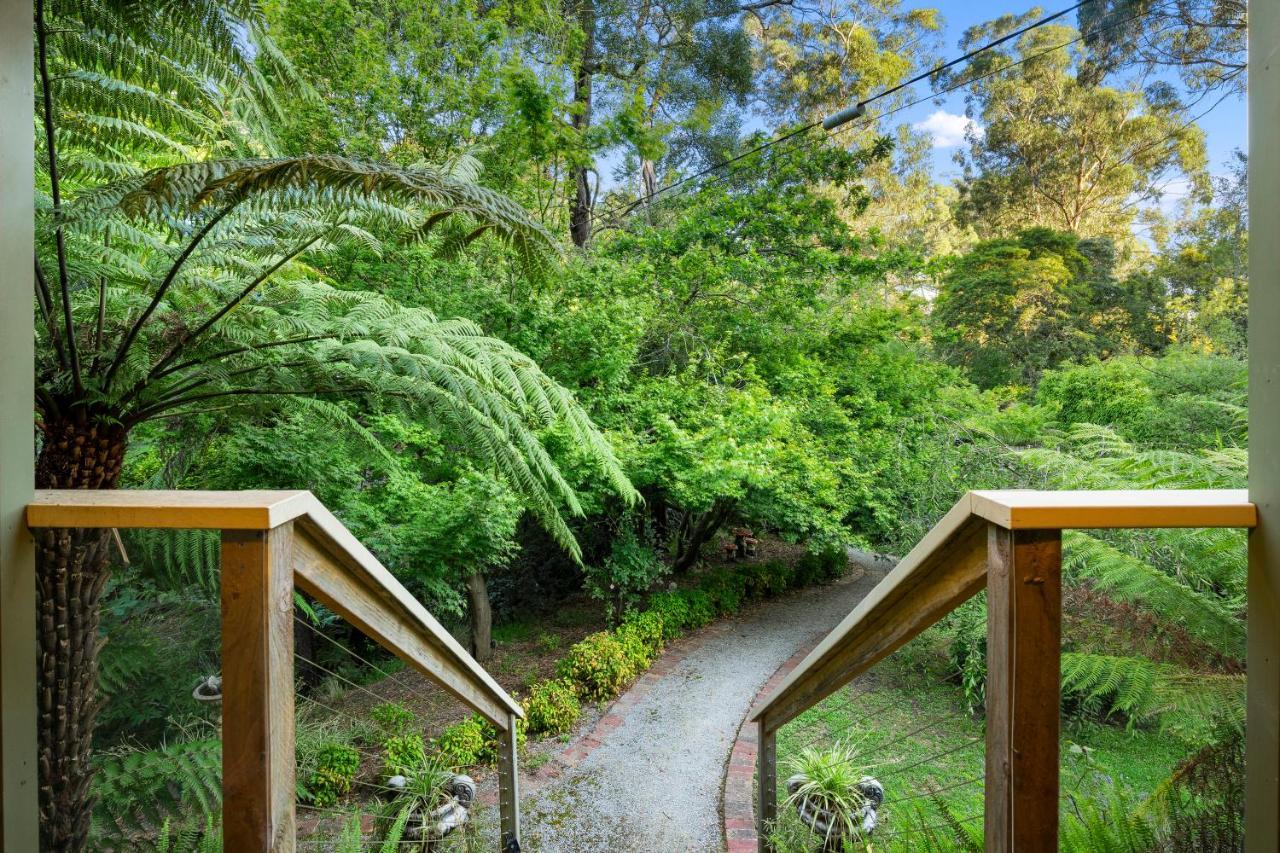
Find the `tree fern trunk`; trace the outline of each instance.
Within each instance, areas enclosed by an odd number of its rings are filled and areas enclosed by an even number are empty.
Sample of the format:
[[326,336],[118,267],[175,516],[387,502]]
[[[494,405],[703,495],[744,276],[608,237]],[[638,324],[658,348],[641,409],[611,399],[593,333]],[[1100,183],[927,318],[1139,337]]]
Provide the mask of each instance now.
[[[92,741],[99,703],[97,692],[97,664],[100,596],[109,574],[110,533],[100,529],[43,529],[36,536],[39,744],[39,792],[41,847],[46,851],[83,851],[87,846],[93,802],[90,794]],[[36,488],[101,489],[117,487],[126,444],[124,427],[90,422],[87,417],[46,423],[43,445],[36,464]]]

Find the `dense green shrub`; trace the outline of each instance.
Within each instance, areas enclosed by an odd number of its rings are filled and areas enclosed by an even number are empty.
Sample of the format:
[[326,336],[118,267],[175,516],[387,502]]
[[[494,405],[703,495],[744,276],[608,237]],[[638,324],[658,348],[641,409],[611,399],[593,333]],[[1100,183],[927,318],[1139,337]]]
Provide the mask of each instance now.
[[556,735],[570,731],[576,723],[581,713],[581,706],[573,685],[565,679],[550,679],[535,684],[531,689],[530,694],[524,703],[528,729],[533,735]]
[[844,551],[836,546],[818,552],[808,551],[797,561],[794,576],[795,586],[805,586],[832,581],[840,577],[847,571],[848,559]]
[[699,586],[710,598],[716,614],[721,616],[732,615],[739,610],[746,596],[746,580],[737,572],[717,572],[704,579]]
[[571,647],[558,666],[558,674],[571,682],[579,696],[586,701],[603,701],[616,696],[637,674],[637,667],[616,635],[609,632],[598,632],[590,635]]
[[662,619],[662,640],[669,641],[679,637],[683,630],[690,626],[691,611],[689,599],[683,592],[663,592],[653,595],[649,600],[648,612],[657,614]]
[[459,769],[485,763],[486,739],[485,722],[476,716],[471,716],[444,729],[432,744],[442,760],[452,768]]
[[633,637],[649,651],[651,658],[660,654],[664,647],[666,630],[663,616],[655,611],[649,611],[629,613],[617,631],[621,639],[629,636]]
[[316,806],[325,807],[334,805],[339,798],[349,793],[360,764],[360,755],[357,749],[347,744],[335,743],[327,743],[320,747],[316,756],[316,765],[305,786],[311,802]]
[[[474,715],[471,719],[475,725],[479,726],[483,737],[483,744],[476,756],[476,763],[483,765],[494,766],[497,762],[501,746],[498,729],[486,720],[478,715]],[[516,743],[517,749],[523,749],[528,737],[527,720],[516,720]]]
[[396,702],[387,702],[376,706],[371,710],[370,715],[384,740],[391,737],[405,735],[413,729],[417,721],[416,716],[411,710]]
[[706,591],[699,589],[689,589],[678,593],[685,603],[687,616],[685,622],[685,628],[691,630],[700,628],[705,626],[714,620],[716,613],[715,603]]
[[600,566],[586,566],[584,577],[586,589],[595,598],[605,602],[611,623],[620,615],[637,606],[643,594],[670,570],[670,566],[660,559],[652,543],[652,535],[641,537],[636,534],[633,524],[629,518],[624,520],[622,528],[612,541],[610,555]]
[[388,736],[382,743],[384,776],[407,775],[412,769],[421,765],[426,759],[426,746],[422,735],[415,733]]
[[792,570],[781,560],[774,559],[765,562],[748,564],[739,569],[748,596],[753,599],[770,598],[786,591],[792,579]]

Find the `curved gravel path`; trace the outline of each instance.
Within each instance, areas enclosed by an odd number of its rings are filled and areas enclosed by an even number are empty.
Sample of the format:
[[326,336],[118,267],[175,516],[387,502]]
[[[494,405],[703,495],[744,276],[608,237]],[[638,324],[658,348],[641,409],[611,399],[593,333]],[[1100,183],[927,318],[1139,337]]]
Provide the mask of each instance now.
[[534,793],[524,804],[522,848],[541,853],[589,853],[593,851],[720,851],[724,844],[719,809],[721,784],[728,755],[751,702],[766,680],[799,649],[836,625],[888,570],[890,563],[856,551],[850,554],[866,570],[859,576],[754,606],[672,646],[664,657],[674,661],[666,667],[661,659],[612,709],[617,726],[572,768]]

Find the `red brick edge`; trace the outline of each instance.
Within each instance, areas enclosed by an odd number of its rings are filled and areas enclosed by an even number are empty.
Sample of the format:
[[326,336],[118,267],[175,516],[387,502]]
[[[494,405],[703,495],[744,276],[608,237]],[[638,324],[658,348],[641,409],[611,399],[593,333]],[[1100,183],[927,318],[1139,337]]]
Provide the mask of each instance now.
[[759,841],[756,822],[755,799],[755,774],[758,749],[758,729],[756,724],[748,721],[752,710],[778,687],[784,678],[792,672],[825,635],[817,635],[779,668],[760,689],[739,729],[726,766],[721,798],[724,837],[727,853],[757,853]]

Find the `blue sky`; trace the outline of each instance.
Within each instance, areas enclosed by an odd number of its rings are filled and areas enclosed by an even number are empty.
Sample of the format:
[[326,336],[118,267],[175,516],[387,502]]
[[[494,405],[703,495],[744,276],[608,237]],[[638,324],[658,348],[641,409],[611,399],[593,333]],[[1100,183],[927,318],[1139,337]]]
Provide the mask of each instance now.
[[[934,136],[934,169],[939,178],[954,177],[959,171],[952,158],[958,147],[962,144],[964,102],[963,91],[957,91],[939,103],[929,102],[898,114],[904,121],[930,131]],[[1243,97],[1234,96],[1226,99],[1199,122],[1205,131],[1211,171],[1216,174],[1223,172],[1235,149],[1247,150],[1246,106]],[[935,0],[911,5],[938,9],[942,14],[944,27],[942,55],[947,58],[961,54],[958,43],[965,29],[1010,12],[1020,13],[1032,8],[1033,4],[1015,5],[1008,0]],[[1069,0],[1052,0],[1041,7],[1048,13],[1070,5]],[[1209,99],[1196,109],[1201,112],[1214,102]],[[1066,20],[1075,25],[1074,14]]]

